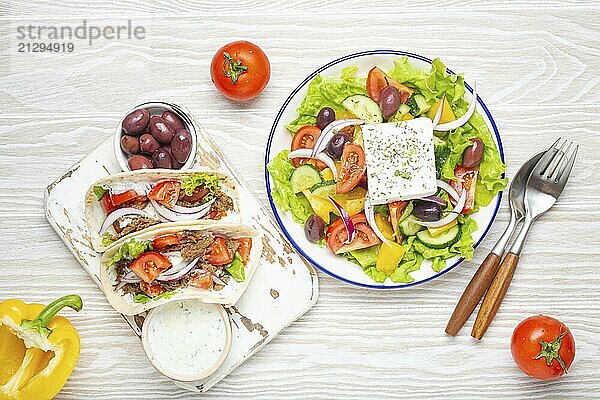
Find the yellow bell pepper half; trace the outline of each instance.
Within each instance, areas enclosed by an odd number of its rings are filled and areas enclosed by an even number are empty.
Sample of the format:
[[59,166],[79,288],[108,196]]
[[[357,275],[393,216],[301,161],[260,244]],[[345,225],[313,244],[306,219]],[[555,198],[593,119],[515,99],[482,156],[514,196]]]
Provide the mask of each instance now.
[[[456,120],[456,118],[447,99],[444,98],[444,102],[440,118],[439,123],[445,123],[450,122]],[[433,120],[434,119],[440,105],[440,101],[438,101],[429,109],[428,114],[429,118]]]
[[77,331],[67,319],[56,315],[63,307],[70,307],[77,311],[82,310],[82,299],[76,295],[67,295],[46,306],[39,304],[29,304],[13,299],[0,302],[0,400],[48,400],[53,398],[63,387],[78,361],[80,350],[80,341]]

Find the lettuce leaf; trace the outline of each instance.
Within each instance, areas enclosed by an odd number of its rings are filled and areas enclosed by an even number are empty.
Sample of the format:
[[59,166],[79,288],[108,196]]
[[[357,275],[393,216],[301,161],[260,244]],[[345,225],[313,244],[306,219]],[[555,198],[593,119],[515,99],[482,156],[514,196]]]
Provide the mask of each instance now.
[[243,282],[245,279],[245,274],[244,265],[240,255],[237,251],[232,262],[229,266],[225,268],[228,273],[238,282]]
[[301,127],[307,125],[315,125],[317,116],[322,107],[330,107],[337,113],[347,112],[341,103],[348,96],[356,94],[366,94],[366,79],[355,76],[359,68],[355,66],[349,66],[342,69],[340,77],[324,78],[319,74],[309,83],[306,95],[297,111],[298,115],[296,119],[289,123],[286,127],[291,133],[295,133]]
[[212,174],[204,173],[194,173],[183,179],[181,185],[181,190],[183,190],[187,196],[191,196],[196,188],[199,186],[203,186],[210,191],[209,193],[203,197],[202,202],[205,203],[209,201],[213,198],[215,193],[220,189],[220,184],[219,179],[216,175]]
[[351,251],[343,254],[346,259],[359,265],[364,269],[376,266],[377,255],[379,251],[380,245],[376,245],[367,248],[356,250]]
[[138,241],[133,238],[128,241],[122,244],[115,254],[111,258],[108,262],[106,266],[110,267],[114,265],[120,261],[124,259],[133,260],[139,256],[139,255],[148,250],[152,250],[152,246],[150,241]]
[[275,204],[284,212],[291,211],[293,218],[295,222],[304,224],[313,211],[308,200],[303,194],[295,194],[291,187],[290,178],[295,168],[287,157],[289,150],[283,150],[268,163],[267,168],[270,173],[273,180],[271,191],[271,195]]

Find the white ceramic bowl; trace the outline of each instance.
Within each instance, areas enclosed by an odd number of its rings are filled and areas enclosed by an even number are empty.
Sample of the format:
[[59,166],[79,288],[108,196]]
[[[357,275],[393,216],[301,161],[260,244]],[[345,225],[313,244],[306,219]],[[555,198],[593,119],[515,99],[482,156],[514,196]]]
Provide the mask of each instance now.
[[159,115],[166,111],[170,111],[177,115],[182,121],[185,127],[191,135],[192,139],[192,145],[190,155],[180,170],[190,169],[194,162],[197,146],[197,133],[191,117],[188,113],[179,106],[175,104],[163,102],[148,102],[136,106],[126,112],[119,122],[116,128],[113,144],[115,156],[120,166],[123,171],[131,171],[127,162],[128,158],[127,154],[122,151],[120,143],[122,132],[122,124],[125,117],[136,109],[143,108],[148,109],[151,115]]
[[[232,333],[229,317],[223,306],[219,304],[204,303],[199,299],[188,299],[165,304],[151,310],[144,321],[142,329],[142,344],[148,358],[152,364],[159,372],[172,379],[184,382],[192,382],[207,378],[217,370],[225,360],[231,347]],[[192,342],[196,339],[208,341],[208,343]],[[206,361],[210,361],[203,366],[196,365]],[[168,336],[168,342],[163,339]]]
[[[292,137],[284,126],[296,117],[296,112],[307,92],[308,83],[319,73],[324,77],[339,76],[342,69],[347,66],[355,64],[358,68],[358,75],[365,77],[373,66],[378,66],[386,70],[392,67],[393,61],[405,55],[413,66],[426,70],[431,69],[431,60],[419,55],[401,51],[389,50],[372,50],[348,55],[333,61],[316,70],[296,87],[282,105],[272,126],[266,149],[265,162],[265,177],[267,194],[276,219],[287,237],[295,248],[310,262],[324,272],[344,282],[364,287],[378,289],[395,289],[404,288],[429,281],[442,275],[461,263],[463,259],[459,257],[448,259],[446,268],[439,272],[432,271],[430,260],[425,260],[419,270],[411,273],[415,281],[408,283],[395,283],[388,279],[382,284],[377,283],[364,273],[359,266],[306,239],[302,225],[294,222],[290,212],[283,212],[276,207],[271,196],[271,178],[266,166],[279,152],[290,147]],[[473,233],[475,248],[487,233],[497,213],[502,195],[501,191],[487,207],[483,207],[472,216],[478,224],[479,229]],[[503,148],[500,136],[491,114],[482,100],[478,95],[477,110],[484,118],[499,150],[502,161],[504,162]],[[472,88],[465,82],[466,91],[465,96],[466,101],[472,101]]]

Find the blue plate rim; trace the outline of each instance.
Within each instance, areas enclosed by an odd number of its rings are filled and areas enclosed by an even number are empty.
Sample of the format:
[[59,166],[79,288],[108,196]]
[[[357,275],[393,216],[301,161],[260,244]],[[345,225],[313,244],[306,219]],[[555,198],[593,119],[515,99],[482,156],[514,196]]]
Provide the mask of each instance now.
[[[354,53],[338,58],[320,67],[303,80],[289,95],[280,108],[272,125],[267,142],[265,154],[265,164],[264,169],[266,190],[270,205],[276,220],[286,237],[298,252],[313,265],[325,273],[345,283],[365,288],[383,290],[396,290],[410,287],[425,283],[437,278],[452,270],[465,259],[461,257],[450,266],[430,277],[419,281],[395,285],[375,285],[352,281],[333,273],[318,263],[303,250],[289,233],[282,222],[271,195],[270,175],[267,168],[271,146],[275,131],[283,113],[295,95],[318,74],[335,65],[348,60],[365,56],[386,54],[409,57],[432,64],[432,60],[426,57],[406,51],[386,49],[371,50]],[[479,95],[478,102],[484,111],[492,126],[502,162],[505,163],[504,152],[501,138],[495,122],[488,108]],[[488,232],[496,218],[503,194],[502,190],[496,197],[496,204],[492,216],[480,239],[472,246],[476,249]],[[472,87],[465,81],[465,88],[473,93]],[[451,69],[447,68],[447,73],[456,75]]]

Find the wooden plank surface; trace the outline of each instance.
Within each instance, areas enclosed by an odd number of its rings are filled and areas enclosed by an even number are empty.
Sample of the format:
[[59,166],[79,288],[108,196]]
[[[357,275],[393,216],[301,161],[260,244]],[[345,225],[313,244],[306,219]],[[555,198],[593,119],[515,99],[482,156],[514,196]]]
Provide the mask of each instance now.
[[[497,220],[472,262],[465,263],[440,279],[409,290],[382,293],[350,287],[320,273],[320,299],[317,306],[203,397],[214,399],[259,398],[305,399],[424,398],[559,398],[600,399],[600,280],[599,273],[600,249],[598,194],[600,187],[600,123],[600,8],[595,1],[489,2],[382,2],[377,8],[358,1],[284,1],[247,2],[177,1],[38,2],[4,1],[0,3],[0,245],[0,299],[15,297],[43,303],[68,292],[81,293],[85,303],[84,312],[70,316],[82,335],[82,357],[59,399],[127,399],[198,398],[175,387],[149,365],[135,335],[110,307],[95,284],[76,263],[45,220],[42,211],[43,187],[112,133],[121,114],[132,105],[149,100],[169,100],[189,107],[265,202],[263,148],[275,113],[290,91],[315,68],[339,56],[365,49],[394,48],[442,58],[451,68],[478,82],[478,90],[494,116],[504,141],[509,178],[526,158],[562,135],[581,144],[577,166],[561,201],[534,227],[507,297],[483,342],[477,342],[469,336],[472,318],[458,337],[450,339],[442,331],[461,292],[507,222],[507,206],[504,200]],[[556,382],[535,382],[524,376],[514,365],[509,352],[509,336],[519,320],[539,312],[559,318],[571,328],[577,343],[577,358],[568,376]],[[258,100],[244,105],[233,104],[216,93],[208,74],[210,59],[219,46],[238,37],[256,41],[268,54],[272,64],[272,81]],[[92,46],[77,41],[74,54],[17,54],[16,26],[32,23],[77,25],[84,18],[95,25],[119,25],[129,18],[146,29],[145,40],[96,41]]]

